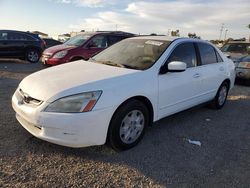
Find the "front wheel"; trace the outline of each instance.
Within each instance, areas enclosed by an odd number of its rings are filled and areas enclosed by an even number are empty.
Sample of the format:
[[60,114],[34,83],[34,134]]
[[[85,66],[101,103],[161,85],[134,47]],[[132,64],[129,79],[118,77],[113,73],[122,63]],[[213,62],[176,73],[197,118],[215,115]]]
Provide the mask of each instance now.
[[137,100],[132,100],[119,107],[119,108],[114,115],[111,121],[108,134],[107,140],[113,149],[118,150],[124,150],[129,149],[137,145],[144,135],[145,129],[149,124],[149,112],[146,106],[141,102]]
[[39,51],[35,49],[29,49],[28,51],[27,49],[26,55],[26,59],[31,63],[35,63],[39,61],[40,55]]
[[227,97],[229,89],[229,84],[227,82],[223,82],[219,88],[215,97],[213,101],[211,102],[211,106],[216,109],[221,109],[224,105],[227,99]]

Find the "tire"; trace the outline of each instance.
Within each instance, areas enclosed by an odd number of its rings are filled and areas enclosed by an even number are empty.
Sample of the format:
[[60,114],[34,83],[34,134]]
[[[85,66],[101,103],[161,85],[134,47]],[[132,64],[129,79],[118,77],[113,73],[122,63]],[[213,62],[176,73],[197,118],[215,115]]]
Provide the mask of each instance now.
[[137,100],[132,99],[121,106],[120,106],[113,116],[109,128],[107,139],[108,144],[115,150],[119,151],[124,150],[126,150],[131,148],[138,144],[143,137],[145,132],[146,127],[149,125],[149,113],[148,109],[145,105],[145,104]]
[[36,49],[28,49],[26,53],[26,60],[30,62],[31,63],[37,63],[39,61],[40,57],[40,52]]
[[219,88],[215,97],[211,103],[210,102],[210,107],[214,108],[215,109],[220,109],[224,106],[226,102],[229,89],[229,84],[227,82],[223,82]]

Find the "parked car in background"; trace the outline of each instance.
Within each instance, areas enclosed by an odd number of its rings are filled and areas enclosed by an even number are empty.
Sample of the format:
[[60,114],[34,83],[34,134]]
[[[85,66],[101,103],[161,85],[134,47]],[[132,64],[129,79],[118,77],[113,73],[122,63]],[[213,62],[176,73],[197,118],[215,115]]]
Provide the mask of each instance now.
[[221,48],[221,51],[227,55],[236,63],[238,63],[239,59],[249,54],[250,52],[250,42],[240,41],[231,41],[227,43]]
[[26,60],[32,63],[37,63],[45,47],[45,43],[38,35],[27,32],[18,31],[10,30],[0,30],[0,58],[18,58],[24,60]]
[[248,70],[244,70],[243,65],[243,64],[245,65],[246,64],[247,66],[247,63],[240,63],[245,56],[250,55],[250,42],[242,41],[231,41],[227,43],[221,48],[221,51],[227,55],[230,59],[232,59],[235,64],[236,70],[236,76],[242,78],[248,77],[248,73],[247,75]]
[[240,78],[246,79],[250,81],[250,55],[246,55],[248,56],[242,57],[239,61],[238,66],[236,68],[236,76]]
[[59,41],[51,38],[43,38],[43,39],[45,42],[45,48],[49,48],[53,46],[60,45],[63,43]]
[[113,44],[126,38],[132,37],[135,35],[134,34],[118,31],[120,32],[85,32],[71,38],[64,43],[47,49],[43,52],[42,59],[43,64],[48,65],[56,65],[69,62],[74,61],[81,59],[87,60],[91,57]]
[[208,42],[196,39],[180,38],[171,38],[164,36],[150,36],[146,37],[137,37],[126,39],[111,46],[87,61],[80,60],[76,62],[54,67],[37,72],[24,78],[18,87],[12,98],[12,105],[16,113],[16,118],[25,129],[38,138],[61,145],[72,147],[82,147],[107,143],[117,150],[124,150],[135,146],[142,138],[146,129],[151,123],[170,115],[208,101],[217,109],[222,108],[226,101],[228,92],[234,85],[235,69],[233,62],[214,46]]

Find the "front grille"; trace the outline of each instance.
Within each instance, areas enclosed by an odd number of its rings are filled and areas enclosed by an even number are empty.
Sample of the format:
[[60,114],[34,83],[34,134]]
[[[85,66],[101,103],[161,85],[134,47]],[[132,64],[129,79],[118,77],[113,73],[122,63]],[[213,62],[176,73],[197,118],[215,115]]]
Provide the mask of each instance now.
[[41,104],[42,104],[43,101],[36,99],[30,96],[26,93],[21,90],[23,89],[19,89],[19,92],[17,94],[18,102],[21,104],[29,104],[33,105],[38,106]]

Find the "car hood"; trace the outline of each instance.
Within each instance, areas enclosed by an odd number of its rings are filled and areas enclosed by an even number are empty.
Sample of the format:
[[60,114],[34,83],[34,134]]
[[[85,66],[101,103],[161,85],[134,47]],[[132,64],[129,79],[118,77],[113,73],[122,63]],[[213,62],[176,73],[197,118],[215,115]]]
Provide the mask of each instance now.
[[75,48],[75,46],[70,46],[63,44],[59,45],[57,45],[46,49],[43,53],[46,53],[44,54],[48,53],[51,54],[49,53],[53,54],[59,51],[65,50],[69,50]]
[[238,53],[224,52],[224,54],[229,55],[230,55],[230,59],[234,60],[232,61],[237,61],[241,58],[247,55],[247,54]]
[[135,70],[117,67],[96,63],[81,60],[79,61],[73,62],[45,69],[32,74],[28,76],[23,79],[19,86],[23,92],[36,99],[44,101],[51,102],[56,99],[62,97],[83,92],[88,91],[99,90],[105,87],[106,82],[112,82],[112,79],[126,75],[135,73],[140,71],[139,70]]

